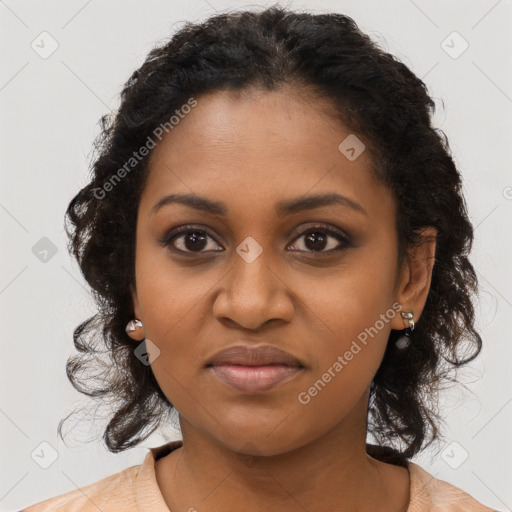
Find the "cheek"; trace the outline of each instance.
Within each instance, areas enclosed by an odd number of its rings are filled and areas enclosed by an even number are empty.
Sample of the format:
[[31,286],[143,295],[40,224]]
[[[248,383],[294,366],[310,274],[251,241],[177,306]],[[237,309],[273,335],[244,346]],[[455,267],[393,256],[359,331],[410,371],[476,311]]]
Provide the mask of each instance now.
[[[315,349],[314,364],[294,396],[294,411],[286,421],[287,429],[296,422],[300,424],[306,422],[309,426],[305,429],[312,436],[319,435],[333,427],[349,414],[360,414],[366,418],[367,408],[366,393],[383,358],[390,329],[389,322],[380,320],[379,316],[383,310],[367,308],[362,312],[358,301],[347,301],[339,299],[339,309],[326,312],[332,320],[330,324],[330,332],[314,339]],[[368,320],[373,315],[368,311],[373,311],[378,323]]]
[[137,248],[136,263],[137,291],[139,300],[142,305],[142,314],[148,327],[145,332],[148,338],[152,337],[163,345],[168,345],[176,336],[176,332],[183,323],[190,323],[193,318],[198,319],[198,311],[202,306],[208,291],[215,282],[212,275],[198,277],[198,271],[192,267],[178,266],[172,260],[167,249],[163,247],[157,247],[155,242],[148,239],[143,239]]
[[382,255],[377,259],[371,256],[366,260],[362,252],[357,262],[335,272],[328,278],[310,280],[295,288],[304,306],[299,315],[298,322],[304,322],[300,328],[311,340],[307,345],[315,348],[309,352],[314,363],[309,387],[304,389],[304,402],[315,404],[312,408],[325,408],[337,413],[351,408],[370,384],[382,360],[391,328],[391,321],[398,312],[393,306],[393,278],[392,253],[388,259]]
[[[392,305],[395,270],[393,262],[394,254],[380,254],[377,259],[371,246],[362,250],[356,250],[345,259],[342,265],[330,269],[324,273],[293,279],[293,275],[286,276],[289,282],[293,282],[293,292],[298,298],[297,304],[299,313],[295,320],[300,322],[302,318],[312,317],[323,335],[318,337],[323,340],[323,350],[329,346],[339,349],[354,339],[367,328],[373,326]],[[306,332],[311,331],[311,327],[301,326]],[[387,330],[380,325],[379,330]],[[390,328],[387,322],[385,327]]]
[[181,287],[178,279],[172,279],[172,284],[167,284],[164,275],[162,278],[146,282],[141,288],[139,295],[144,304],[145,334],[146,338],[151,340],[159,349],[159,356],[152,365],[156,375],[167,370],[170,374],[178,376],[186,374],[186,368],[195,368],[205,355],[198,352],[198,345],[195,341],[201,339],[203,321],[208,314],[205,296],[207,290],[200,286],[194,286],[195,282],[189,280],[186,286]]
[[178,269],[172,265],[169,259],[161,256],[145,259],[142,253],[137,262],[137,289],[139,300],[143,307],[144,328],[146,340],[150,340],[155,345],[146,344],[150,359],[153,373],[163,392],[179,411],[182,404],[190,402],[194,393],[194,383],[205,354],[200,351],[197,341],[204,338],[204,320],[212,317],[208,307],[208,292],[217,281],[206,277],[202,278],[193,277],[192,270]]

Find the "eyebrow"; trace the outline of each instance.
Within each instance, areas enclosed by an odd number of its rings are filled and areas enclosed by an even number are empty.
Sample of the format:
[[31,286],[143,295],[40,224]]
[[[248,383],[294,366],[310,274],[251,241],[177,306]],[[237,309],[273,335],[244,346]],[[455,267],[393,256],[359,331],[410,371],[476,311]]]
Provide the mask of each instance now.
[[[331,205],[336,204],[341,205],[368,216],[368,214],[360,204],[353,200],[337,193],[328,193],[324,194],[294,198],[279,201],[276,205],[276,213],[281,216],[293,214],[298,212]],[[160,209],[168,205],[175,204],[181,204],[193,208],[202,212],[220,216],[226,216],[228,212],[228,208],[224,203],[193,194],[171,194],[163,197],[152,207],[151,212],[152,215],[156,214]]]

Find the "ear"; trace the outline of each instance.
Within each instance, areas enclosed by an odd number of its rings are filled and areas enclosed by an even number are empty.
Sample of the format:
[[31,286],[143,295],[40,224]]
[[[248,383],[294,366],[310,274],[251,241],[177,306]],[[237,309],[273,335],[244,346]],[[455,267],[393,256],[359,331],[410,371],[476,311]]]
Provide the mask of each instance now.
[[[435,258],[436,242],[437,231],[434,227],[429,226],[418,231],[426,238],[420,246],[414,246],[409,249],[408,256],[400,272],[399,281],[396,291],[395,300],[402,305],[402,311],[409,311],[413,313],[413,318],[414,322],[418,322],[426,302],[430,287]],[[401,330],[408,327],[408,322],[399,314],[392,319],[391,325],[392,329]]]
[[[137,293],[135,287],[131,284],[130,287],[132,297],[134,313],[134,317],[142,321],[141,309]],[[137,341],[141,341],[144,339],[144,335],[143,328],[140,328],[126,334],[131,338]]]
[[130,288],[132,297],[133,307],[135,316],[137,319],[141,319],[141,310],[137,292],[136,289],[133,284],[130,284]]

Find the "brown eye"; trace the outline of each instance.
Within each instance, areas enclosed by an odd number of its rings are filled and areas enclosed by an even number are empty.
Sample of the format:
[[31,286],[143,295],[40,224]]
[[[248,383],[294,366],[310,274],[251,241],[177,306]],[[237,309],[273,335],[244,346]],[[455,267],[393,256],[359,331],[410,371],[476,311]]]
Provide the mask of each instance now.
[[215,243],[208,242],[215,240],[207,231],[185,226],[177,230],[172,231],[165,239],[161,241],[162,245],[167,246],[171,246],[172,250],[185,253],[197,253],[213,251],[219,251],[215,247],[220,247]]
[[319,226],[321,227],[315,227],[301,233],[295,240],[294,245],[299,252],[308,252],[322,254],[329,254],[343,250],[350,245],[348,238],[345,235],[330,228]]
[[[291,246],[293,251],[310,253],[316,256],[330,255],[345,249],[351,245],[349,239],[343,232],[335,230],[329,227],[317,226],[313,226],[296,237],[294,242]],[[216,241],[214,237],[208,231],[190,226],[183,226],[170,232],[160,243],[176,253],[186,254],[218,252],[224,250]]]

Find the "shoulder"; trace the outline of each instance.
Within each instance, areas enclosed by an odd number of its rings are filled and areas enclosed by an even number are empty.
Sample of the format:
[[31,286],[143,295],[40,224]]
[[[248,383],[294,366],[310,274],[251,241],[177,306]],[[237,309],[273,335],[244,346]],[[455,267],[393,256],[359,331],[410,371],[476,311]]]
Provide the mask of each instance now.
[[110,510],[105,506],[115,504],[121,506],[125,506],[127,511],[136,501],[135,484],[141,465],[137,465],[128,468],[118,473],[109,476],[96,482],[35,504],[25,508],[20,512],[47,512],[51,511],[56,512],[96,512],[99,510]]
[[497,511],[484,505],[463,490],[445,481],[436,478],[425,470],[420,466],[412,462],[408,462],[408,467],[410,475],[410,502],[407,512],[497,512]]
[[182,446],[182,441],[171,441],[161,446],[150,448],[142,464],[132,466],[96,482],[24,508],[21,512],[70,512],[127,511],[140,510],[154,512],[169,512],[158,485],[155,472],[155,461],[159,458]]

